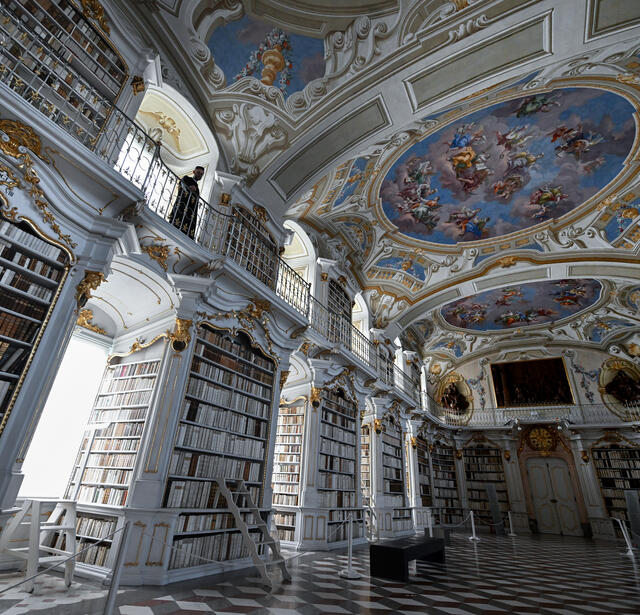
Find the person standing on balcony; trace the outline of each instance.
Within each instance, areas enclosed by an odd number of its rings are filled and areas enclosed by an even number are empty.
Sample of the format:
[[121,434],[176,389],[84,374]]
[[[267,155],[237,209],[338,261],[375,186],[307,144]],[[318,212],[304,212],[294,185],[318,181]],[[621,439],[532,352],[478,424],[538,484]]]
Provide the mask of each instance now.
[[181,178],[177,197],[169,216],[169,221],[176,227],[193,239],[195,239],[195,232],[197,220],[199,197],[198,181],[203,177],[204,171],[204,167],[200,166],[196,166],[193,173],[193,177],[186,175]]

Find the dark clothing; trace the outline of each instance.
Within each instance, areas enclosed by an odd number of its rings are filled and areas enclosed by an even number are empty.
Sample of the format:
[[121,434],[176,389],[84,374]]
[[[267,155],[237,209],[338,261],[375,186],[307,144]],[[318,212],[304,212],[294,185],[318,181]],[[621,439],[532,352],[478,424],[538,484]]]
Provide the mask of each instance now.
[[[195,238],[199,193],[197,182],[192,176],[183,176],[178,191],[178,195],[169,216],[169,221],[176,227],[193,239]],[[195,187],[195,190],[190,190],[191,187]]]

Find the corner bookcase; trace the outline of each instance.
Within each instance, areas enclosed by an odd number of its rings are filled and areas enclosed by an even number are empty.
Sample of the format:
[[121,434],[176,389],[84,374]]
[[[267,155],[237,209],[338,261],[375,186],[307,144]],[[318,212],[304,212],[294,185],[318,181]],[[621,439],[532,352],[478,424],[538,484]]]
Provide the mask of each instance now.
[[48,321],[61,287],[66,278],[69,266],[69,255],[57,246],[41,238],[28,223],[8,220],[0,213],[0,431],[4,427],[33,354],[36,349]]
[[[263,501],[272,407],[274,379],[276,368],[274,361],[252,346],[250,338],[240,331],[236,336],[204,323],[199,326],[185,396],[180,412],[180,419],[169,467],[163,506],[178,512],[169,564],[169,570],[206,566],[214,562],[246,558],[249,554],[225,498],[220,493],[216,480],[229,479],[244,480],[254,502],[265,517],[271,505]],[[259,536],[257,529],[250,525],[250,510],[245,508],[240,511],[249,526],[249,532]]]
[[[609,516],[624,520],[628,525],[629,521],[624,490],[634,490],[640,493],[640,447],[636,447],[613,444],[608,444],[604,446],[591,448],[591,453],[594,466],[598,478],[605,507]],[[617,535],[621,537],[620,528],[616,522],[614,528]]]
[[371,454],[371,428],[367,425],[363,425],[361,429],[361,457],[360,461],[361,479],[361,488],[364,507],[371,507],[371,468],[370,464]]
[[280,541],[294,542],[295,537],[296,515],[296,508],[300,503],[300,479],[302,455],[302,445],[306,402],[306,398],[301,398],[293,402],[280,405],[278,417],[272,480],[273,494],[272,501],[274,508],[274,520]]
[[486,485],[490,483],[494,485],[501,513],[506,514],[509,510],[509,500],[501,449],[490,444],[478,443],[472,446],[468,446],[463,449],[463,455],[469,508],[474,511],[478,518],[486,523],[494,523],[491,515]]
[[431,454],[433,473],[433,496],[435,506],[439,509],[440,523],[449,524],[462,522],[463,516],[458,491],[458,486],[453,447],[442,443],[436,443],[433,447]]
[[359,508],[356,488],[358,475],[356,465],[358,461],[357,447],[358,443],[358,414],[357,405],[346,397],[342,389],[323,391],[323,395],[320,420],[320,440],[318,468],[318,491],[320,495],[320,506],[328,510],[327,542],[339,542],[347,539],[347,524],[339,525],[352,514],[354,520],[352,537],[357,538],[364,536],[364,520],[361,507]]
[[428,455],[428,444],[423,438],[419,437],[416,440],[416,446],[418,473],[419,495],[422,507],[430,507],[433,505],[431,488],[431,473]]
[[393,508],[392,522],[394,532],[404,531],[412,528],[411,508],[406,507],[406,500],[405,471],[403,459],[403,435],[401,429],[391,416],[383,421],[383,430],[381,435],[382,445],[383,491],[389,499]]

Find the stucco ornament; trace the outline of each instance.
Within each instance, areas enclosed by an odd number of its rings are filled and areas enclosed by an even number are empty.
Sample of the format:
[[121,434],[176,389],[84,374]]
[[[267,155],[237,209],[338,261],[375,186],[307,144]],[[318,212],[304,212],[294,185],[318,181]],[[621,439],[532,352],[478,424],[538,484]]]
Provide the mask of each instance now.
[[227,147],[232,150],[231,167],[233,172],[245,174],[250,181],[255,179],[261,173],[259,164],[266,155],[276,150],[283,150],[288,146],[289,137],[276,115],[260,106],[243,103],[239,103],[229,108],[216,111],[214,117],[214,122],[224,137]]

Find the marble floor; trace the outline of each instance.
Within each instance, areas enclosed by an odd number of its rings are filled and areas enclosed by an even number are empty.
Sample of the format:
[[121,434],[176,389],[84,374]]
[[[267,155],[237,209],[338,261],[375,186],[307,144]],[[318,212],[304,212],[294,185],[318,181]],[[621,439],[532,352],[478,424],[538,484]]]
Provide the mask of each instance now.
[[[640,556],[634,560],[626,556],[623,547],[576,538],[546,537],[506,537],[482,536],[479,543],[470,542],[463,534],[456,534],[447,550],[446,564],[419,563],[411,568],[411,578],[408,584],[369,577],[368,547],[354,551],[355,568],[363,577],[354,581],[342,580],[337,574],[346,564],[345,553],[308,553],[294,556],[289,563],[293,583],[279,585],[272,593],[265,591],[258,578],[239,573],[160,587],[121,588],[116,612],[122,615],[193,615],[205,613],[218,615],[235,614],[260,615],[330,615],[337,614],[388,615],[411,613],[435,615],[497,615],[501,614],[588,615],[640,614]],[[15,615],[30,612],[40,615],[102,613],[105,588],[83,581],[72,587],[73,601],[59,588],[48,596],[41,592],[39,596],[0,594],[0,613]],[[0,592],[7,581],[0,577]]]

